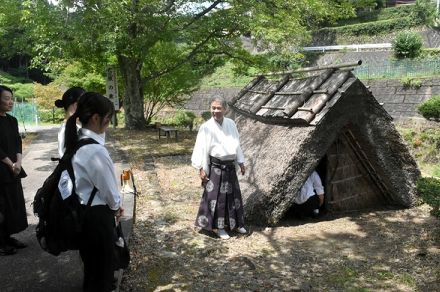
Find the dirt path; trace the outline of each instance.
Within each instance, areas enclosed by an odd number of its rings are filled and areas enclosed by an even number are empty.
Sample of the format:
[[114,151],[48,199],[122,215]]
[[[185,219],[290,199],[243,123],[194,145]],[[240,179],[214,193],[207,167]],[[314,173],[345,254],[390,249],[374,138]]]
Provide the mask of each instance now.
[[332,217],[328,216],[319,220],[300,221],[287,218],[275,228],[251,228],[249,236],[233,236],[230,240],[222,241],[209,235],[198,232],[192,228],[201,194],[197,174],[189,165],[189,156],[170,156],[147,160],[142,170],[135,172],[141,194],[137,202],[137,219],[132,240],[133,261],[122,286],[123,291],[298,291],[440,291],[440,228],[439,220],[429,215],[429,207],[425,205],[405,210],[385,210]]

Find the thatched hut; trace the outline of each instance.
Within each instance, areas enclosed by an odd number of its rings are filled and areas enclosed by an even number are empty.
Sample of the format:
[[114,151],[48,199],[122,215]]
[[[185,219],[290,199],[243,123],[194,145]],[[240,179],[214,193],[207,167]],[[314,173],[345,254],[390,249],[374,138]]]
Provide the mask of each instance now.
[[254,79],[229,102],[230,108],[229,115],[235,120],[240,133],[242,147],[246,157],[248,174],[240,180],[245,206],[246,220],[259,224],[276,224],[291,207],[295,196],[310,173],[316,169],[322,178],[326,193],[325,207],[330,212],[350,211],[374,208],[380,206],[413,206],[416,200],[416,182],[420,175],[415,161],[395,128],[391,118],[361,81],[354,76],[349,68],[341,66],[337,68],[328,67],[324,70],[318,70],[311,76],[294,78],[288,74],[274,81],[262,75]]

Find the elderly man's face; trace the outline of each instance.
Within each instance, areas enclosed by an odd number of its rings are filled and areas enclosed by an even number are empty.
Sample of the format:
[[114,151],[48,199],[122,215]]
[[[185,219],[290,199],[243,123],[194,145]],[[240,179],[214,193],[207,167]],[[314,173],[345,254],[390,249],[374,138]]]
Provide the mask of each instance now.
[[211,105],[211,111],[212,115],[217,122],[222,123],[224,115],[226,111],[226,109],[222,106],[221,102],[217,101],[213,101]]

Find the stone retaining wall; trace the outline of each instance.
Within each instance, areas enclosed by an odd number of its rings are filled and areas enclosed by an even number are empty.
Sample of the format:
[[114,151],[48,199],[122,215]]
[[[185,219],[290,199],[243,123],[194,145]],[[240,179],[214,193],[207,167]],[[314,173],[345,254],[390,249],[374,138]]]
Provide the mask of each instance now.
[[[427,79],[421,79],[422,83],[420,88],[404,88],[403,84],[401,80],[380,80],[362,81],[367,86],[378,101],[393,118],[397,119],[418,118],[423,118],[417,111],[417,105],[433,96],[440,95],[440,78],[431,78]],[[186,105],[185,109],[192,111],[199,115],[205,111],[209,111],[210,99],[216,96],[220,96],[228,100],[235,96],[242,88],[215,88],[201,90],[194,93]]]
[[421,79],[422,83],[419,88],[404,88],[403,84],[401,80],[378,80],[364,81],[363,83],[368,86],[372,93],[379,102],[382,103],[385,109],[393,118],[399,119],[414,118],[414,117],[423,118],[417,111],[417,105],[425,101],[433,96],[440,95],[440,78],[430,78],[428,79]]

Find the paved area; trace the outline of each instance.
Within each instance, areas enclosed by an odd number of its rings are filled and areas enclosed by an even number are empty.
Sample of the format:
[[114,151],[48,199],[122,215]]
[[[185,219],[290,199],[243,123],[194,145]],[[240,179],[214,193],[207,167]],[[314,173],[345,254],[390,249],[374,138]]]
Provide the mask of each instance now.
[[[28,244],[27,248],[19,250],[17,254],[10,256],[4,256],[0,258],[0,291],[61,291],[65,292],[76,291],[81,291],[82,279],[82,269],[78,251],[71,251],[63,253],[57,257],[50,255],[41,249],[35,237],[35,228],[38,218],[34,216],[31,204],[36,191],[56,166],[56,162],[52,162],[49,158],[58,156],[56,139],[58,127],[38,127],[25,130],[39,132],[38,136],[23,154],[23,167],[29,176],[22,180],[28,216],[29,228],[14,237]],[[123,219],[123,228],[127,237],[130,235],[133,215],[133,194],[124,194],[125,217]],[[123,169],[128,169],[127,165],[121,160],[123,156],[115,150],[111,143],[107,147],[115,163],[116,174],[119,175]]]

